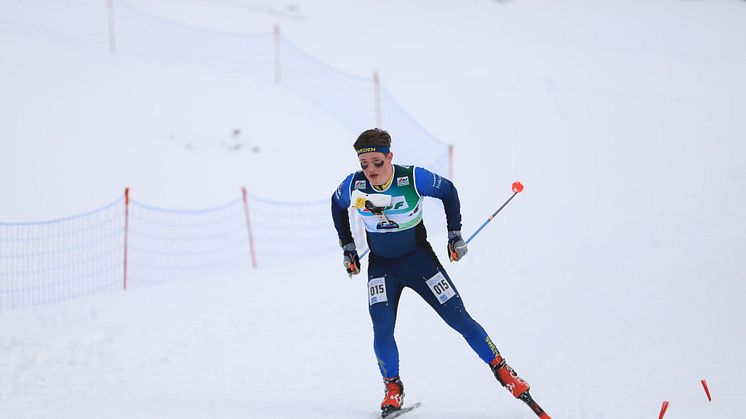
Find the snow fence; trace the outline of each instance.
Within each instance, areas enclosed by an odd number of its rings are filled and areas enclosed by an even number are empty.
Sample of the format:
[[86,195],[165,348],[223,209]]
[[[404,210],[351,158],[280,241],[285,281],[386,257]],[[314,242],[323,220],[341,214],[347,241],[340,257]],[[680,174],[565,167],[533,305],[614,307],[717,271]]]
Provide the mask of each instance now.
[[5,0],[0,3],[0,31],[44,42],[78,46],[93,54],[135,56],[155,62],[201,66],[233,73],[269,83],[276,83],[311,103],[349,130],[352,138],[364,130],[376,126],[389,130],[396,139],[397,158],[447,176],[451,175],[449,145],[432,135],[411,116],[379,79],[378,75],[360,76],[347,73],[317,59],[283,36],[277,26],[270,32],[244,33],[224,32],[188,25],[156,15],[122,0]]
[[[24,223],[0,223],[0,310],[66,300],[71,298],[135,286],[266,266],[336,250],[337,238],[330,221],[328,197],[309,202],[281,202],[243,192],[241,197],[217,207],[193,210],[161,208],[130,199],[127,194],[102,208],[64,219]],[[349,130],[352,138],[365,129],[376,126],[389,130],[397,139],[396,149],[398,158],[444,175],[451,175],[451,149],[413,119],[375,74],[365,77],[345,73],[315,58],[281,35],[279,27],[267,33],[244,33],[222,32],[184,24],[156,15],[120,0],[5,0],[0,3],[0,32],[43,42],[77,47],[96,55],[121,54],[159,62],[203,66],[277,84],[311,103]],[[365,250],[364,232],[356,215],[350,218],[359,249]],[[442,211],[437,202],[427,202],[428,207]]]
[[[269,200],[243,192],[239,198],[214,207],[201,209],[172,209],[153,206],[131,199],[127,189],[124,196],[101,208],[71,217],[40,222],[0,223],[0,311],[9,309],[67,300],[72,298],[134,287],[193,278],[208,278],[221,273],[249,272],[252,268],[283,265],[290,260],[307,260],[339,249],[329,213],[329,200],[305,202],[286,202]],[[353,223],[357,233],[361,231],[357,223]]]

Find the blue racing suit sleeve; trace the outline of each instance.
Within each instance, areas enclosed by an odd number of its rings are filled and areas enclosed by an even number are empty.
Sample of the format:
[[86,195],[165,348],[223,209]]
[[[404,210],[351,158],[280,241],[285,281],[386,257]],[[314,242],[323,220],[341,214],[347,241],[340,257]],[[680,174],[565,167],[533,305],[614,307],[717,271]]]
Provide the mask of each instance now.
[[349,243],[354,242],[350,226],[348,208],[350,205],[350,184],[354,175],[355,174],[351,174],[342,182],[334,193],[331,198],[331,213],[335,228],[337,231],[341,246]]
[[449,231],[461,230],[461,223],[460,202],[457,190],[451,181],[426,169],[417,166],[414,171],[415,183],[418,193],[422,196],[427,196],[440,199],[443,203],[446,215],[447,227]]

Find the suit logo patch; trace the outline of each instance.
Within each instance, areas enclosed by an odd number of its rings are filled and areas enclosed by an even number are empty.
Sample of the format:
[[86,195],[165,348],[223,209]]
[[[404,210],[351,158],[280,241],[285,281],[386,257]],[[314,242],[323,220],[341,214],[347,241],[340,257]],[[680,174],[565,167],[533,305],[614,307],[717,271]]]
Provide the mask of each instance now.
[[366,189],[367,187],[367,181],[363,180],[357,180],[359,181],[355,181],[354,188],[355,189]]
[[410,181],[408,176],[404,176],[406,177],[398,177],[397,180],[397,186],[406,186],[410,185]]

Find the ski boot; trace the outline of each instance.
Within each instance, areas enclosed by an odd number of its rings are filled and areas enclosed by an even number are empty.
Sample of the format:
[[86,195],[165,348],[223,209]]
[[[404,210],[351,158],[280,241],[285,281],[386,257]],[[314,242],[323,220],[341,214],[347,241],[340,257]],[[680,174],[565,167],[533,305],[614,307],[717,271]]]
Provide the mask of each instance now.
[[495,359],[490,362],[490,366],[497,380],[512,393],[515,398],[520,398],[523,394],[528,392],[529,388],[529,384],[524,380],[518,376],[516,372],[509,366],[501,355],[497,355]]
[[384,382],[386,386],[385,392],[385,396],[381,404],[381,416],[384,418],[396,411],[400,410],[403,404],[404,396],[404,391],[403,384],[399,377],[395,377],[391,378],[385,378]]

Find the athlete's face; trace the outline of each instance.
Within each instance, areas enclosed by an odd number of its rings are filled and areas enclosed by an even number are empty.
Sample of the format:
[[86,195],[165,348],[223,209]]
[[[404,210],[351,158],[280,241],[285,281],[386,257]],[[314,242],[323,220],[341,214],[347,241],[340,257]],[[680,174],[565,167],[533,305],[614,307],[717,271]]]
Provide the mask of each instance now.
[[366,177],[371,184],[377,186],[385,184],[392,177],[393,169],[392,158],[393,160],[393,152],[389,152],[387,155],[380,152],[372,152],[368,153],[365,153],[358,156],[361,167]]

